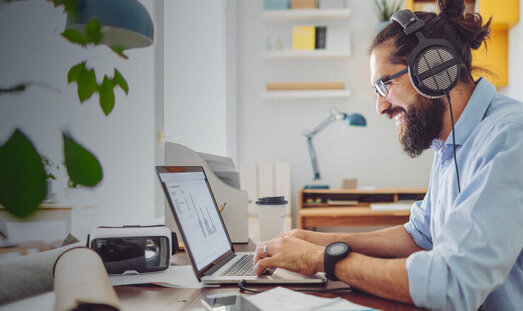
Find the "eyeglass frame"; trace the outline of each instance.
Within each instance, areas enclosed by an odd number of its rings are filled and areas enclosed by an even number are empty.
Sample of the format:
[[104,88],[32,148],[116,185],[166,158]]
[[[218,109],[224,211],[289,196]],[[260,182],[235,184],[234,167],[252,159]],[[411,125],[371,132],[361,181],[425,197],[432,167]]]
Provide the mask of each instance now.
[[[384,98],[388,95],[388,90],[387,86],[389,85],[388,81],[389,81],[402,75],[408,72],[408,67],[394,74],[384,78],[380,79],[379,79],[375,82],[374,83],[374,92],[378,95]],[[380,89],[381,91],[385,90],[383,95],[382,93],[381,95]],[[383,85],[383,89],[380,88],[379,85]]]

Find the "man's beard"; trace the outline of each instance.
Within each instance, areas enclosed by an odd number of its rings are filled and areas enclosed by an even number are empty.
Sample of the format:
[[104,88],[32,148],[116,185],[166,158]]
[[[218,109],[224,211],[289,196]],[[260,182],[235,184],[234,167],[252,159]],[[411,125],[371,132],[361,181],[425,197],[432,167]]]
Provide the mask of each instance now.
[[[408,105],[408,109],[403,116],[403,122],[399,129],[398,135],[404,151],[411,157],[414,158],[422,154],[422,152],[430,147],[434,139],[438,137],[442,128],[443,115],[445,111],[445,103],[441,98],[437,99],[429,99],[417,94],[416,101]],[[398,107],[397,110],[406,111]],[[393,116],[395,111],[391,111]]]

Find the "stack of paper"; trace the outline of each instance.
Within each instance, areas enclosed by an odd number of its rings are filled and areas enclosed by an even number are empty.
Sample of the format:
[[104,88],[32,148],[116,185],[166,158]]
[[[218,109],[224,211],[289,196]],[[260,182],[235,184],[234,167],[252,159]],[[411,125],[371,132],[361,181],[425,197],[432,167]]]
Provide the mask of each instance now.
[[245,298],[262,310],[284,310],[288,311],[297,310],[368,310],[370,309],[367,307],[355,304],[345,299],[339,297],[335,298],[324,298],[302,293],[281,287],[276,287],[276,288],[251,296]]

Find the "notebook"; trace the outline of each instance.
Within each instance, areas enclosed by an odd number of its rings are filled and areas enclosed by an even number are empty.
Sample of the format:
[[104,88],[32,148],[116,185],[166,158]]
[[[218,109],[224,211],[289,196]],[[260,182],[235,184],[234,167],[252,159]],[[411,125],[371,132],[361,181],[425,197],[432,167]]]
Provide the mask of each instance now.
[[322,284],[327,281],[323,273],[313,275],[304,275],[279,268],[272,275],[256,276],[253,272],[253,260],[254,252],[235,252],[206,175],[201,166],[157,166],[156,169],[171,209],[182,237],[186,251],[198,280],[205,284],[218,284],[237,283],[243,279],[248,283],[281,284]]

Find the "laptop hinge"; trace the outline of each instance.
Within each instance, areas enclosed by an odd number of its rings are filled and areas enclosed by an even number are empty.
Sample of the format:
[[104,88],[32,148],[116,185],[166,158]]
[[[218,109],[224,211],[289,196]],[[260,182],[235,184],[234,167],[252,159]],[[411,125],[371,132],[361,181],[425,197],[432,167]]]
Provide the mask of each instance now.
[[236,253],[232,253],[226,257],[218,263],[206,270],[203,275],[206,276],[211,275],[222,267],[235,257]]

